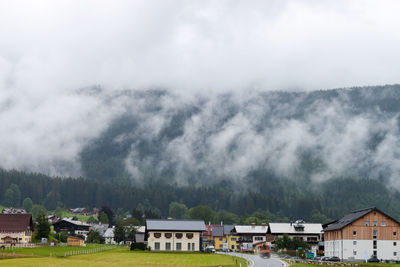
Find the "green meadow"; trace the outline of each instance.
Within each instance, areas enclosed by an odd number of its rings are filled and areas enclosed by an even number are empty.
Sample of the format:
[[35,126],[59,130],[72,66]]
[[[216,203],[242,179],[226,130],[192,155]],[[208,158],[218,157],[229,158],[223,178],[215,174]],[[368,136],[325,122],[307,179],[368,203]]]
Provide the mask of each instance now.
[[[44,255],[42,256],[33,256],[28,254],[26,248],[22,252],[28,256],[21,258],[10,258],[0,260],[0,266],[19,266],[23,267],[46,266],[75,266],[73,267],[87,266],[91,267],[98,266],[118,267],[131,266],[200,266],[205,267],[217,266],[230,267],[247,266],[244,259],[224,255],[193,252],[174,252],[151,252],[131,251],[127,248],[117,248],[95,253],[64,257],[43,257],[51,250],[47,247],[38,250],[37,248],[34,255]],[[62,255],[62,250],[59,251]]]

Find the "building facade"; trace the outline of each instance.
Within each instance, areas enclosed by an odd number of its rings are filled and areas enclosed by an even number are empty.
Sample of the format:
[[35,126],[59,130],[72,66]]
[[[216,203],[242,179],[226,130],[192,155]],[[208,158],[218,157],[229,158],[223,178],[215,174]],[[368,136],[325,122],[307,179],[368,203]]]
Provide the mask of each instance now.
[[297,220],[296,222],[286,223],[269,223],[268,235],[273,239],[282,237],[286,234],[292,239],[296,238],[308,243],[311,245],[317,245],[321,241],[322,233],[323,228],[321,223],[306,223],[302,220]]
[[146,220],[146,233],[148,245],[153,251],[201,251],[201,233],[206,230],[204,221],[192,220]]
[[31,243],[31,237],[33,229],[33,223],[31,214],[0,214],[0,246],[11,246],[19,244],[27,244]]
[[252,225],[236,225],[232,231],[232,234],[238,237],[237,244],[239,244],[239,250],[243,252],[254,252],[255,250],[254,246],[253,245],[261,242],[265,242],[266,240],[266,235],[268,230],[268,226],[265,225],[267,224],[262,224],[261,226],[257,226],[253,223]]
[[388,260],[400,260],[400,242],[399,238],[400,232],[400,222],[374,207],[366,209],[360,210],[352,212],[341,219],[329,225],[324,229],[325,255],[329,257],[336,256],[344,260],[365,260],[371,257],[375,257],[379,259]]

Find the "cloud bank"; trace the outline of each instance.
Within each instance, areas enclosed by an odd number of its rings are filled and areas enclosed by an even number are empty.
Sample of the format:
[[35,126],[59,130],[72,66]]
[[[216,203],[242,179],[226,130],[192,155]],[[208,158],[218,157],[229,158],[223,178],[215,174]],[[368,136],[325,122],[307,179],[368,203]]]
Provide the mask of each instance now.
[[[166,88],[177,97],[168,101],[167,107],[192,101],[198,97],[206,99],[200,113],[193,116],[185,125],[184,134],[165,145],[165,151],[176,156],[173,163],[183,174],[186,168],[194,168],[195,158],[203,156],[205,162],[203,168],[222,176],[244,175],[256,166],[269,164],[283,175],[300,164],[296,155],[299,150],[317,146],[318,153],[328,162],[336,162],[332,172],[350,168],[364,158],[383,165],[392,162],[388,167],[391,171],[397,165],[397,152],[393,147],[398,141],[394,117],[379,123],[378,115],[371,113],[351,117],[343,108],[341,102],[317,105],[313,104],[318,116],[311,113],[303,120],[276,117],[268,121],[270,128],[261,127],[263,114],[275,109],[270,102],[243,106],[249,92],[280,90],[311,90],[358,85],[399,83],[400,19],[397,12],[400,6],[398,1],[244,1],[57,1],[43,0],[39,1],[0,1],[0,126],[0,166],[8,169],[17,168],[57,175],[80,175],[79,153],[86,144],[100,135],[112,121],[137,103],[119,93],[121,89],[141,90],[152,88]],[[141,127],[156,136],[171,119],[170,114],[153,114],[144,120]],[[377,126],[388,132],[384,140],[372,154],[359,153],[366,143],[371,132]],[[145,159],[136,158],[135,144],[126,162],[132,174],[140,172],[137,162],[143,163]],[[236,106],[245,109],[223,122],[213,120]],[[216,107],[223,104],[218,98],[222,95],[233,93],[232,106]],[[281,102],[279,110],[286,112],[296,107]],[[78,90],[99,84],[100,91]],[[315,129],[327,122],[327,127],[315,133]],[[146,112],[138,107],[136,113]],[[208,136],[204,141],[203,133]]]

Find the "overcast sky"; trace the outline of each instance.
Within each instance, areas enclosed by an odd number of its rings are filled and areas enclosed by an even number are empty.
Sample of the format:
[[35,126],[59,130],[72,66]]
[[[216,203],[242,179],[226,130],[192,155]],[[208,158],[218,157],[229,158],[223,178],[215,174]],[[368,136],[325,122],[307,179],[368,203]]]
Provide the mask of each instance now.
[[57,92],[97,84],[110,88],[133,88],[162,87],[172,88],[181,92],[240,90],[251,88],[272,89],[302,89],[307,90],[362,85],[399,83],[400,41],[400,1],[337,0],[255,1],[150,1],[58,1],[50,0],[36,1],[0,0],[0,85],[2,89],[22,90],[26,94]]
[[[206,93],[238,92],[239,99],[248,89],[265,90],[311,90],[355,86],[399,83],[400,45],[400,1],[339,0],[331,1],[315,0],[209,1],[205,0],[193,1],[144,0],[140,1],[113,1],[0,0],[0,152],[0,167],[43,171],[49,174],[79,175],[79,154],[83,146],[106,129],[111,120],[123,112],[118,101],[104,105],[104,100],[111,90],[129,89],[166,88],[185,97]],[[105,90],[101,96],[75,93],[77,89],[98,84]]]

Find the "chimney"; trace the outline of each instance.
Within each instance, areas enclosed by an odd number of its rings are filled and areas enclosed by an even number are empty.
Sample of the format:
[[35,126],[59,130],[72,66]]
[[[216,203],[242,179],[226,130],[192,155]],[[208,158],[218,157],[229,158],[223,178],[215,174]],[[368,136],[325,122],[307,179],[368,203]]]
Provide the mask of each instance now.
[[208,225],[211,225],[211,222],[209,221]]
[[266,223],[262,223],[261,226],[262,224],[262,228],[266,228]]
[[251,223],[251,227],[254,229],[256,224],[255,223]]
[[290,226],[292,226],[292,221],[290,221]]
[[221,221],[221,226],[223,226],[223,221]]

